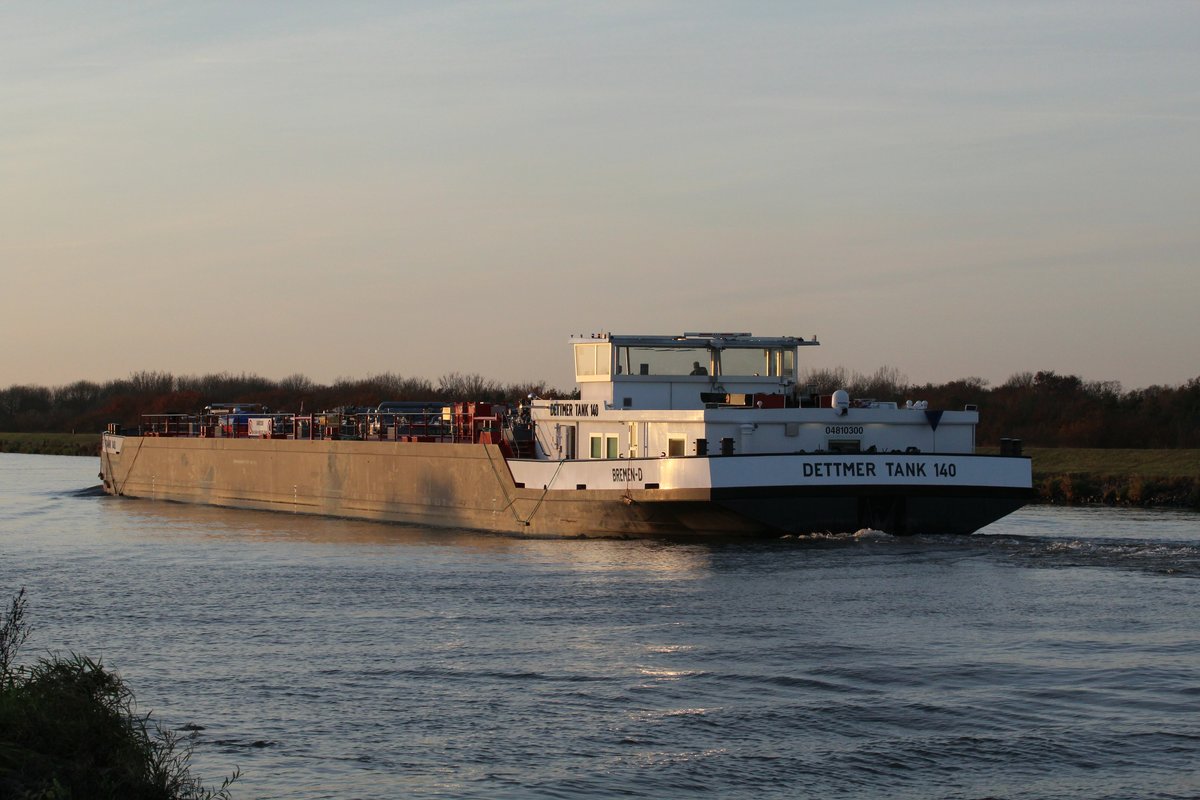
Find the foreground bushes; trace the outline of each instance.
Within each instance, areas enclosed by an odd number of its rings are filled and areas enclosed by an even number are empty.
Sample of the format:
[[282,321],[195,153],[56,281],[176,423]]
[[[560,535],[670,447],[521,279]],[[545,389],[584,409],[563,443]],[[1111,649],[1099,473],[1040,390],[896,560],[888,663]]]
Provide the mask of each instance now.
[[190,749],[174,733],[161,729],[146,716],[137,713],[133,694],[118,675],[85,656],[49,657],[23,668],[14,664],[16,653],[29,634],[24,622],[25,594],[23,589],[15,595],[0,625],[0,797],[45,800],[89,799],[156,800],[229,798],[228,788],[237,775],[227,778],[219,789],[206,789],[189,772]]

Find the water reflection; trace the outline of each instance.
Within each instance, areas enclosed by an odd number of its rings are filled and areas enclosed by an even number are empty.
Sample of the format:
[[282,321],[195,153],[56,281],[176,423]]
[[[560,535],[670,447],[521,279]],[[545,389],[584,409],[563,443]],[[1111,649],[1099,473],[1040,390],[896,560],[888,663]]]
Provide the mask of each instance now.
[[756,569],[771,569],[771,563],[762,561],[763,552],[776,554],[783,562],[815,550],[875,551],[893,557],[949,558],[991,554],[1034,566],[1101,566],[1130,568],[1172,575],[1200,575],[1200,513],[1176,510],[1029,506],[969,537],[926,537],[898,538],[873,530],[838,536],[782,537],[777,540],[746,542],[692,542],[597,539],[525,539],[504,534],[215,507],[124,498],[81,496],[74,497],[84,506],[96,506],[107,530],[152,541],[215,542],[271,548],[283,545],[402,548],[451,548],[465,557],[505,558],[527,563],[560,566],[582,574],[610,574],[613,580],[628,572],[657,575],[659,580],[694,580],[739,569],[746,563],[756,563]]
[[706,545],[646,540],[581,539],[525,539],[507,535],[459,529],[437,529],[420,526],[215,507],[104,496],[98,499],[100,513],[106,517],[105,526],[116,531],[136,531],[139,536],[152,540],[244,542],[251,544],[287,544],[390,547],[454,547],[467,553],[500,555],[536,561],[562,563],[582,572],[629,571],[668,573],[680,578],[705,574],[711,569],[712,550]]
[[488,549],[504,548],[505,540],[501,537],[484,536],[465,531],[428,529],[424,527],[264,511],[257,511],[125,498],[105,498],[101,505],[103,513],[110,516],[113,527],[133,527],[150,536],[208,540],[345,545],[452,545]]

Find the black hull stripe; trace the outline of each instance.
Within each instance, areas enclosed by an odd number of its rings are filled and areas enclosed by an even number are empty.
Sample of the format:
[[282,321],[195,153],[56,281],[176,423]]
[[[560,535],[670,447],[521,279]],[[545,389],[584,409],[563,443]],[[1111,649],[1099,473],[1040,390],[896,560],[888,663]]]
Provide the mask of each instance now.
[[1033,488],[974,486],[924,486],[855,485],[851,486],[789,486],[712,488],[711,495],[714,500],[777,498],[845,498],[856,497],[973,498],[1031,500],[1034,496]]

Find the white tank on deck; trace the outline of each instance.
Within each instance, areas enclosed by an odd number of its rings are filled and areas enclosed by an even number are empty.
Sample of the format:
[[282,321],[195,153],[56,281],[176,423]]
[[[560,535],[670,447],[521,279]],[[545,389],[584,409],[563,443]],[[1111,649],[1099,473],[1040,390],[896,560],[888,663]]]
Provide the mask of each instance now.
[[840,389],[834,392],[832,396],[832,406],[839,415],[845,414],[850,405],[850,397],[848,391]]

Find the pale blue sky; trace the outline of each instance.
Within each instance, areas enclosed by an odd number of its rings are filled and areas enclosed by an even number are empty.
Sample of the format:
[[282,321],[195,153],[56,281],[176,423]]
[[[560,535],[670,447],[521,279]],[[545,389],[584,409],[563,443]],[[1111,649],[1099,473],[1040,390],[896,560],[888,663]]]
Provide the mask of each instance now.
[[0,386],[123,377],[133,371],[303,373],[318,381],[390,371],[433,379],[453,371],[571,388],[568,335],[599,330],[633,333],[733,330],[821,337],[811,363],[865,372],[892,365],[917,383],[977,375],[998,384],[1016,372],[1049,369],[1137,387],[1200,376],[1200,223],[1200,2],[918,3],[691,2],[331,3],[21,3],[0,7]]

